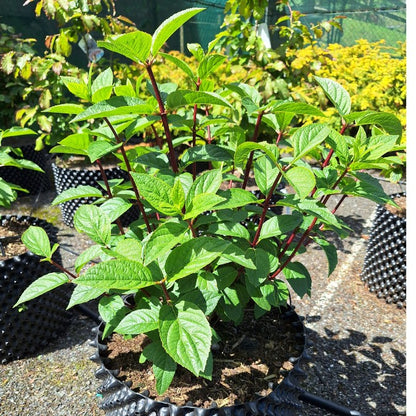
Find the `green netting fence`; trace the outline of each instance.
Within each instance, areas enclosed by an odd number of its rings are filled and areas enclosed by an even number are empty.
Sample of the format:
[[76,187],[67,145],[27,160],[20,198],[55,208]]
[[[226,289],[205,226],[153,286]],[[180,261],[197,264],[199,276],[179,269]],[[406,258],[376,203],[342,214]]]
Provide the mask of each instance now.
[[[291,0],[290,4],[294,10],[298,10],[305,14],[303,20],[307,23],[316,23],[339,15],[346,16],[342,21],[343,31],[333,30],[323,38],[323,44],[339,43],[345,46],[353,45],[356,40],[361,38],[373,41],[384,39],[387,45],[396,46],[398,41],[406,41],[406,4],[404,0]],[[160,23],[174,13],[189,7],[206,7],[205,11],[199,14],[189,22],[169,40],[168,48],[186,51],[186,44],[190,42],[197,42],[206,47],[219,31],[224,17],[224,7],[227,0],[115,0],[117,14],[124,15],[133,21],[139,29],[152,33]],[[53,22],[49,21],[45,18],[36,18],[34,12],[34,2],[22,8],[23,0],[0,0],[0,20],[14,26],[17,32],[25,36],[39,39],[40,48],[45,35],[58,32]],[[276,11],[275,0],[270,0],[266,21],[267,25],[273,25],[279,16]]]

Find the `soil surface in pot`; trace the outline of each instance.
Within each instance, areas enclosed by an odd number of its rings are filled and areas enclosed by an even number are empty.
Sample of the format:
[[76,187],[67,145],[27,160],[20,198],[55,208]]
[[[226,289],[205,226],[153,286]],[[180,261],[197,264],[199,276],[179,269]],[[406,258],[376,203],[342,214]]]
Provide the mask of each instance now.
[[406,196],[402,196],[394,198],[393,197],[394,202],[398,205],[398,208],[391,205],[386,205],[386,209],[393,214],[401,218],[406,218]]
[[151,399],[162,400],[168,397],[172,403],[179,405],[191,404],[200,407],[209,407],[213,401],[219,406],[226,406],[241,402],[253,400],[259,395],[264,396],[271,392],[271,381],[276,386],[293,366],[289,361],[289,357],[297,357],[301,353],[295,348],[299,343],[295,338],[296,331],[291,324],[282,320],[276,310],[255,321],[252,311],[247,311],[244,319],[241,325],[237,327],[230,323],[221,322],[213,326],[222,339],[213,352],[214,360],[214,370],[211,381],[202,378],[198,378],[179,365],[170,388],[160,396],[156,393],[154,375],[148,362],[139,365],[140,352],[150,341],[144,334],[125,341],[120,334],[114,334],[107,344],[111,361],[107,368],[121,370],[119,379],[133,382],[132,389],[138,392],[149,390]]
[[28,250],[26,248],[20,239],[24,231],[26,231],[29,225],[20,223],[13,217],[7,224],[0,227],[0,261],[2,261],[24,253]]

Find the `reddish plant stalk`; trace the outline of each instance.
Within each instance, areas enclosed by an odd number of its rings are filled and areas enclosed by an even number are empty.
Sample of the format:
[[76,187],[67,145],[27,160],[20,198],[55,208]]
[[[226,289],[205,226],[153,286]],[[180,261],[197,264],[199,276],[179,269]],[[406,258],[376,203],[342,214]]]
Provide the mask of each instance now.
[[[105,184],[107,193],[109,197],[109,198],[113,198],[113,195],[111,189],[109,185],[108,179],[102,164],[100,160],[98,159],[97,158],[96,162],[99,167],[101,175]],[[124,231],[120,218],[117,218],[116,223],[119,229],[121,234],[125,234]]]
[[165,284],[165,282],[163,279],[160,283],[165,297],[167,303],[170,304],[171,302],[171,300]]
[[144,220],[147,229],[150,234],[152,231],[147,215],[145,212],[144,207],[140,200],[141,199],[140,194],[136,185],[131,175],[131,170],[132,172],[131,166],[126,154],[125,150],[124,145],[114,128],[110,122],[107,117],[103,117],[104,121],[106,122],[113,134],[117,142],[122,144],[120,148],[124,162],[126,165],[127,172],[129,177],[129,180],[133,188],[136,197],[136,201]]
[[278,134],[277,138],[276,139],[276,146],[277,146],[282,138],[283,134],[283,131],[280,131]]
[[[334,208],[331,212],[333,213],[331,214],[335,214],[335,213],[341,205],[343,202],[343,201],[349,196],[344,194],[340,199]],[[320,224],[322,225],[318,228],[321,230],[324,228],[324,224]]]
[[293,258],[315,225],[318,218],[316,216],[312,221],[312,222],[308,228],[304,233],[297,244],[294,250],[291,254],[286,260],[269,278],[269,280],[272,280],[276,278]]
[[50,263],[54,266],[73,279],[75,279],[79,276],[77,276],[57,263],[52,259],[49,259]]
[[[254,151],[250,152],[249,158],[247,162],[245,171],[244,175],[244,179],[242,187],[242,189],[245,189],[247,185],[252,164],[254,155]],[[255,127],[253,137],[251,141],[256,142],[258,137],[261,121],[264,114],[264,112],[260,111],[257,118]]]
[[268,193],[264,202],[263,203],[263,209],[259,222],[255,236],[252,243],[251,244],[253,247],[257,245],[263,224],[265,220],[268,208],[269,208],[269,204],[275,189],[280,181],[282,176],[282,172],[279,172],[271,188]]
[[[295,248],[291,254],[286,260],[270,278],[270,280],[276,278],[278,274],[282,271],[293,258],[296,254],[304,241],[308,236],[315,225],[317,221],[318,217],[314,217],[311,224],[301,237]],[[344,171],[337,180],[333,187],[334,190],[338,185],[342,179],[347,173],[349,169],[348,165]],[[329,199],[331,195],[326,195],[321,202],[325,205]],[[282,252],[279,256],[279,260],[283,257]],[[288,246],[287,244],[285,248],[287,251]]]
[[154,126],[154,124],[152,124],[151,127],[154,134],[157,146],[161,149],[162,149],[163,145],[162,140],[159,135],[158,135],[156,130]]
[[168,145],[169,153],[169,159],[172,169],[175,173],[179,172],[177,160],[174,150],[173,145],[171,134],[169,127],[166,110],[165,109],[164,104],[162,99],[151,67],[151,63],[146,63],[145,66],[148,74],[158,103],[160,115],[164,129]]

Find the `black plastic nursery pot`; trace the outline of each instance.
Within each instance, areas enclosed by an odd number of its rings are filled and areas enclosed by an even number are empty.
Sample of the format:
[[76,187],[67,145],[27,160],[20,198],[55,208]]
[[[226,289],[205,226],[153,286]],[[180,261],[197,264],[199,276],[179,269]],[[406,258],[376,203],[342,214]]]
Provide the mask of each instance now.
[[[66,308],[70,295],[69,290],[65,287],[59,287],[39,298],[34,299],[25,303],[23,308],[13,308],[23,291],[35,280],[45,274],[58,271],[48,263],[39,261],[40,257],[27,250],[25,253],[0,261],[0,362],[3,364],[35,353],[48,344],[50,340],[57,337],[64,332],[71,318],[71,313]],[[43,227],[52,240],[54,235],[53,226],[44,220],[28,216],[7,215],[1,217],[1,227],[5,227],[12,221],[25,225],[34,225]],[[59,261],[59,252],[55,252],[54,260]]]
[[[276,416],[296,416],[302,407],[300,397],[303,391],[300,386],[300,382],[305,379],[306,375],[304,369],[310,359],[307,351],[305,329],[301,319],[295,312],[293,307],[288,307],[280,313],[280,318],[292,328],[296,342],[295,350],[296,354],[288,359],[294,365],[278,385],[269,382],[272,391],[268,395],[262,396],[256,395],[251,401],[219,407],[213,401],[209,407],[198,407],[188,403],[179,407],[168,399],[161,401],[150,398],[147,390],[138,392],[131,389],[131,382],[119,379],[119,370],[110,370],[110,360],[108,354],[107,340],[101,340],[103,328],[103,323],[94,329],[95,339],[92,344],[96,348],[96,352],[90,359],[101,366],[96,372],[96,376],[102,383],[98,390],[98,396],[102,398],[99,407],[104,410],[107,416],[135,416],[139,415],[166,416],[249,416],[271,415]],[[271,340],[279,331],[270,334]]]
[[28,191],[32,195],[49,190],[51,187],[51,183],[49,175],[50,171],[50,165],[48,161],[46,150],[36,151],[34,145],[25,145],[20,147],[23,154],[23,158],[31,161],[37,164],[44,172],[25,169],[21,169],[11,166],[5,166],[0,168],[0,177],[6,181],[20,186]]
[[[89,185],[101,190],[103,189],[96,183],[103,180],[100,171],[96,169],[92,170],[88,169],[61,167],[54,163],[52,163],[52,169],[57,195],[68,189],[81,185]],[[88,197],[90,198],[80,198],[65,202],[60,205],[63,220],[66,225],[73,227],[73,217],[77,208],[83,204],[90,204],[97,200],[94,198]],[[123,225],[127,225],[133,221],[139,218],[140,212],[137,207],[131,207],[126,213],[122,215],[121,220]],[[126,179],[126,174],[119,167],[113,167],[111,168],[106,168],[105,173],[108,179]]]
[[[406,307],[406,217],[397,215],[386,208],[385,206],[379,205],[376,210],[376,216],[373,224],[368,242],[361,279],[365,282],[371,292],[376,293],[379,298],[385,298],[387,303],[395,303],[400,308]],[[405,193],[390,195],[393,199],[406,196]]]

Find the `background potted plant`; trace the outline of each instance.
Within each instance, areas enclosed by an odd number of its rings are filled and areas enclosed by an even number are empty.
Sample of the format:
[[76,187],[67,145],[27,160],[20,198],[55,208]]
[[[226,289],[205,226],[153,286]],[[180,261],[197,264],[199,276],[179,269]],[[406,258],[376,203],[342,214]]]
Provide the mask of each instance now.
[[385,298],[387,303],[395,303],[400,309],[406,306],[406,193],[390,195],[397,204],[397,207],[386,205],[378,205],[375,217],[369,238],[365,256],[362,274],[362,279],[367,285],[370,291],[376,293],[379,298]]
[[[30,216],[20,215],[1,215],[0,227],[0,362],[3,363],[26,356],[37,351],[60,333],[67,324],[70,313],[64,308],[69,298],[69,293],[65,288],[60,288],[44,298],[27,302],[18,309],[13,307],[25,287],[46,273],[53,271],[54,267],[48,263],[40,262],[40,257],[27,250],[21,241],[22,234],[30,225],[39,227],[54,240],[54,227],[49,223],[41,219]],[[42,173],[42,169],[33,162],[22,158],[15,158],[16,154],[21,157],[20,148],[3,145],[2,140],[7,139],[11,140],[36,134],[33,130],[19,127],[14,127],[0,132],[0,207],[10,208],[17,197],[17,192],[28,192],[20,186],[9,182],[2,178],[2,172],[5,167],[13,167],[20,170],[31,170]],[[53,257],[53,261],[61,261],[57,250]]]
[[[295,256],[305,250],[308,242],[314,241],[326,252],[329,275],[337,264],[336,250],[327,237],[327,230],[343,236],[349,229],[335,213],[346,196],[364,197],[379,203],[393,203],[376,180],[363,170],[382,169],[401,160],[396,156],[385,156],[400,149],[401,125],[395,117],[386,113],[368,112],[350,113],[351,103],[348,92],[335,81],[318,77],[314,78],[334,106],[339,116],[339,131],[324,122],[302,122],[304,115],[323,117],[321,110],[314,106],[287,100],[264,100],[256,89],[241,83],[216,85],[210,77],[225,57],[212,52],[212,43],[206,53],[198,44],[189,44],[188,48],[198,61],[196,73],[182,60],[160,53],[161,47],[179,27],[203,9],[193,8],[179,12],[161,24],[154,34],[137,31],[99,41],[98,46],[120,54],[142,66],[149,79],[147,99],[139,98],[133,80],[114,86],[110,68],[88,83],[76,78],[66,80],[67,86],[80,98],[87,97],[90,104],[75,103],[53,107],[50,111],[76,115],[72,121],[103,120],[103,125],[82,129],[82,136],[70,137],[73,152],[87,155],[92,163],[111,153],[116,154],[129,179],[124,183],[103,178],[106,197],[90,186],[81,186],[65,191],[55,199],[54,204],[85,196],[101,198],[93,205],[82,205],[74,215],[76,230],[87,235],[96,243],[77,258],[74,271],[64,270],[41,277],[24,291],[16,306],[64,284],[75,284],[69,307],[99,298],[99,312],[104,321],[95,344],[100,352],[106,352],[105,338],[114,333],[140,341],[140,365],[147,373],[152,365],[153,379],[147,389],[138,393],[128,388],[129,384],[112,379],[116,372],[103,365],[96,375],[104,379],[102,407],[111,412],[116,409],[124,414],[146,411],[216,414],[222,412],[266,413],[276,408],[293,409],[299,407],[297,399],[300,393],[293,378],[286,379],[278,386],[268,384],[277,377],[266,370],[260,378],[265,385],[252,397],[237,397],[242,404],[222,402],[219,410],[213,403],[219,383],[212,370],[232,360],[232,355],[240,344],[249,349],[254,345],[243,341],[247,335],[230,346],[226,333],[237,332],[250,321],[254,326],[250,330],[254,335],[261,320],[278,325],[279,311],[287,311],[290,304],[290,288],[301,297],[311,294],[311,275]],[[174,62],[194,84],[193,90],[156,82],[152,67],[159,54]],[[126,152],[125,144],[137,128],[161,122],[164,134],[162,146],[135,148]],[[190,403],[180,407],[174,393],[182,376],[192,385],[199,383],[208,401],[198,411]],[[25,244],[47,261],[51,260],[52,249],[45,233],[32,226],[24,235]],[[132,205],[132,199],[141,212],[140,218],[125,229],[117,219]],[[275,204],[285,208],[285,214],[273,213],[271,201],[282,180],[289,184],[289,191]],[[259,141],[259,126],[268,128],[274,135],[273,141]],[[198,174],[195,163],[205,161],[208,168]],[[270,348],[275,352],[275,334],[269,328]],[[280,386],[287,386],[289,394],[279,394]],[[226,357],[226,345],[232,350]],[[172,136],[173,127],[180,134]],[[297,366],[294,372],[304,375]]]

